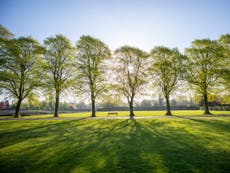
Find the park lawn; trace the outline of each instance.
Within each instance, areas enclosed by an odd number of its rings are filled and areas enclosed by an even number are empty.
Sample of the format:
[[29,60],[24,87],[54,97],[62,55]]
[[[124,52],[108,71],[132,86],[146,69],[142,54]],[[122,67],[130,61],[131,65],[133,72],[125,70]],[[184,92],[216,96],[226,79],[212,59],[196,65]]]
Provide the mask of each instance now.
[[118,119],[114,120],[100,119],[56,120],[0,120],[0,173],[9,172],[29,172],[46,172],[50,173],[65,172],[88,173],[88,172],[103,173],[138,172],[145,173],[154,172],[158,173],[163,172],[176,172],[180,173],[189,172],[227,173],[230,172],[230,117],[205,117],[201,118],[191,117],[178,117],[174,118],[136,119]]
[[[172,114],[176,116],[191,116],[202,115],[204,111],[200,110],[175,110],[177,111],[172,111]],[[135,111],[135,116],[164,116],[166,112],[167,111]],[[79,118],[83,117],[87,117],[91,116],[91,112],[79,112],[75,113],[63,113],[65,114],[60,113],[59,116],[60,117],[79,117]],[[25,118],[46,118],[53,117],[53,115],[49,114],[47,115],[39,115],[29,116],[25,116]],[[230,115],[230,111],[212,111],[210,112],[214,115]],[[129,111],[118,111],[118,116],[124,117],[127,116],[128,118],[129,114]],[[97,112],[96,116],[99,117],[107,117],[108,112]],[[117,115],[112,115],[112,116],[116,116]],[[109,116],[111,117],[111,115]]]

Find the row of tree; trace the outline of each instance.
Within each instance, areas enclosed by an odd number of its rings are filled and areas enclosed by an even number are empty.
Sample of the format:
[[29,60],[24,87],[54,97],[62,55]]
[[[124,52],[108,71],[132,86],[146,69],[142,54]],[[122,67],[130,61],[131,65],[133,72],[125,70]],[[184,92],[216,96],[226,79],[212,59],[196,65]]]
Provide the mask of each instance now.
[[123,46],[114,51],[113,56],[107,45],[98,39],[88,36],[81,36],[75,47],[72,46],[70,41],[64,35],[58,35],[45,39],[42,46],[34,39],[30,37],[23,37],[17,38],[4,27],[0,24],[0,87],[8,91],[17,99],[17,103],[15,113],[15,117],[19,117],[20,108],[22,101],[31,95],[36,88],[55,96],[55,107],[54,116],[57,117],[60,97],[61,93],[68,89],[78,89],[78,94],[87,93],[90,95],[92,108],[92,117],[96,117],[96,112],[95,103],[97,98],[104,93],[110,91],[121,93],[127,100],[130,110],[130,116],[134,117],[133,106],[135,96],[145,89],[146,84],[151,82],[154,86],[158,86],[165,98],[167,110],[166,115],[171,115],[170,106],[170,96],[172,92],[176,90],[177,86],[182,85],[186,82],[195,88],[199,93],[203,95],[204,100],[205,114],[210,114],[208,106],[208,94],[211,87],[217,84],[225,89],[230,89],[230,34],[223,35],[217,40],[204,39],[193,41],[191,47],[186,49],[183,55],[176,48],[172,49],[162,46],[154,47],[149,54],[137,48],[129,46]]
[[[189,97],[187,96],[181,96],[181,95],[177,97],[173,96],[170,100],[171,109],[198,109],[204,106],[204,100],[200,96],[195,94]],[[21,109],[26,110],[41,110],[54,111],[54,97],[49,96],[42,100],[38,96],[34,97],[28,97],[21,105]],[[103,96],[103,98],[98,99],[96,103],[96,111],[101,110],[99,111],[106,110],[127,110],[127,103],[120,97],[114,99],[111,95]],[[140,100],[139,98],[136,99],[134,105],[135,109],[142,110],[164,110],[166,107],[165,99],[160,95],[156,99],[156,95],[154,95],[155,99],[144,99]],[[91,104],[80,100],[77,102],[70,102],[69,100],[65,101],[62,94],[59,106],[59,111],[87,111],[91,109]],[[214,106],[226,106],[226,109],[228,109],[227,106],[230,102],[226,100],[227,98],[226,96],[220,97],[219,95],[215,95],[209,94],[208,99],[209,100],[208,104],[212,110],[213,105]],[[0,110],[13,110],[16,108],[16,104],[13,102],[10,103],[5,97],[5,101],[0,101]],[[72,94],[71,92],[67,94]],[[223,111],[225,108],[223,107]]]

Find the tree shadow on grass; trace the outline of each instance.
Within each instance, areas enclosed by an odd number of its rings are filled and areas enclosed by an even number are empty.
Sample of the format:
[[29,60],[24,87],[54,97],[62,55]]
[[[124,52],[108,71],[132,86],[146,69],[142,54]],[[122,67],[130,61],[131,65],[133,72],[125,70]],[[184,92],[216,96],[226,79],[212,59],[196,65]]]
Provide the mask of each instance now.
[[[144,120],[127,119],[125,120],[81,120],[63,121],[51,124],[45,124],[30,128],[26,130],[20,130],[0,135],[6,144],[3,152],[9,152],[1,158],[0,167],[0,172],[100,172],[167,172],[229,172],[229,153],[227,152],[208,150],[203,143],[196,142],[196,136],[192,138],[183,127],[172,127],[167,125],[168,121],[156,120]],[[7,149],[7,146],[12,146],[17,144],[20,148]],[[7,143],[7,136],[10,136],[10,142]],[[8,154],[14,154],[11,158]],[[16,139],[13,135],[17,135]]]
[[[220,147],[221,144],[215,148],[209,146],[210,138],[204,138],[206,137],[199,134],[191,135],[183,126],[179,127],[168,126],[167,130],[161,131],[160,130],[159,126],[156,126],[156,120],[155,120],[142,127],[149,129],[150,135],[157,134],[158,138],[154,140],[154,143],[161,143],[161,147],[156,151],[164,158],[165,164],[170,172],[222,172],[226,173],[230,171],[230,154],[229,150],[225,150]],[[190,123],[188,120],[185,125],[189,127]],[[221,132],[224,129],[220,129]],[[155,135],[151,138],[153,139]]]
[[187,120],[190,120],[196,122],[201,123],[206,126],[217,129],[217,130],[226,131],[224,132],[229,131],[230,133],[230,127],[229,122],[227,122],[221,121],[215,118],[216,119],[211,119],[214,117],[209,116],[211,117],[206,117],[205,119],[203,118],[196,118],[181,116],[175,116],[175,117]]
[[[14,121],[14,124],[19,125],[16,123],[23,123],[23,127],[19,126],[14,127],[14,126],[8,130],[1,133],[0,134],[0,139],[5,136],[9,139],[5,141],[0,143],[0,148],[3,148],[7,146],[12,145],[16,143],[19,143],[26,140],[26,139],[35,138],[39,138],[44,136],[45,135],[50,133],[51,132],[56,132],[56,130],[60,131],[63,130],[63,133],[66,129],[61,127],[64,125],[64,126],[69,124],[73,121],[69,120],[65,121],[57,121],[49,120],[51,121],[44,120],[46,121],[35,120],[29,121],[25,120],[20,122]],[[1,122],[1,126],[12,126],[12,121],[8,121],[6,122]],[[79,124],[82,120],[86,120],[88,118],[80,118],[82,119],[78,119],[74,120],[74,122],[78,122],[79,120]],[[36,123],[36,121],[39,121],[39,123]],[[79,126],[81,125],[80,123]],[[58,129],[56,128],[59,127]]]

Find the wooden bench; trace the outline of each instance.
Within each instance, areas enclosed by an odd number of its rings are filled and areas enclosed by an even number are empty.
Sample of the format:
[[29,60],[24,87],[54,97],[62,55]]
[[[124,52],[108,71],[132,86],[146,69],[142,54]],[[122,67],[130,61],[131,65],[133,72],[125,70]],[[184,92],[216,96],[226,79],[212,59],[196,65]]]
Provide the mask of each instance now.
[[107,115],[107,117],[111,115],[114,115],[118,116],[118,112],[108,112]]

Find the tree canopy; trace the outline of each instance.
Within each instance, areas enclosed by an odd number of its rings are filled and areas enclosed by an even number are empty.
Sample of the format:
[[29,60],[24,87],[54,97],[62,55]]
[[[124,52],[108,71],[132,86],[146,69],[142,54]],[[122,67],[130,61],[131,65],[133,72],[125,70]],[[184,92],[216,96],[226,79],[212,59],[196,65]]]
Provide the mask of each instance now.
[[8,40],[1,44],[1,59],[3,60],[3,64],[1,66],[1,71],[3,78],[1,77],[0,83],[0,87],[5,89],[9,91],[17,100],[17,104],[15,114],[17,118],[19,115],[20,107],[21,103],[31,92],[34,88],[40,86],[39,63],[39,56],[43,53],[43,49],[35,39],[28,37],[19,37],[21,38]]
[[14,34],[13,34],[7,29],[2,25],[0,23],[0,40],[3,39],[12,39],[14,36]]
[[[23,37],[15,38],[13,34],[0,24],[0,93],[9,93],[16,101],[15,117],[19,116],[21,103],[25,99],[29,104],[35,102],[38,108],[39,99],[34,97],[36,92],[45,93],[45,97],[49,103],[47,107],[51,108],[55,107],[54,112],[54,116],[58,116],[60,98],[70,90],[79,91],[73,95],[77,97],[86,96],[91,99],[92,113],[92,117],[96,117],[96,100],[99,107],[98,101],[104,101],[108,107],[121,104],[126,98],[130,111],[130,117],[134,117],[134,107],[136,99],[145,92],[153,92],[155,96],[159,96],[159,105],[162,109],[165,104],[167,109],[166,115],[171,115],[170,100],[177,104],[172,94],[176,93],[178,86],[186,86],[186,89],[195,89],[192,94],[203,96],[199,103],[204,102],[204,113],[209,115],[209,98],[217,98],[216,95],[220,94],[219,101],[224,97],[224,103],[229,103],[230,79],[230,34],[221,35],[219,39],[215,40],[205,39],[197,39],[193,41],[190,47],[186,48],[183,56],[176,47],[172,49],[164,46],[158,46],[153,48],[149,54],[142,50],[128,45],[120,47],[112,53],[108,46],[99,39],[86,35],[81,36],[74,48],[66,37],[60,34],[45,39],[42,47],[37,41],[31,37]],[[149,101],[153,99],[147,99],[140,104],[145,105],[151,105]],[[160,89],[161,90],[154,93],[154,89]],[[164,94],[165,102],[162,97]]]
[[55,94],[55,107],[54,116],[57,117],[58,115],[58,110],[60,95],[62,92],[71,86],[75,80],[74,69],[74,50],[70,42],[65,36],[61,35],[56,35],[55,37],[51,37],[47,38],[44,42],[46,49],[43,60],[44,60],[43,68],[44,76],[44,83],[47,89],[53,93]]
[[212,86],[215,85],[217,80],[220,76],[219,70],[222,69],[224,60],[222,49],[217,43],[217,41],[215,41],[207,39],[203,39],[201,40],[196,40],[192,42],[192,44],[191,48],[187,48],[185,52],[186,57],[187,55],[186,63],[186,67],[187,71],[185,76],[187,81],[192,85],[194,86],[197,91],[203,95],[204,102],[205,114],[210,114],[208,104],[208,93]]
[[111,58],[111,53],[107,45],[98,39],[90,36],[82,36],[79,41],[78,41],[76,46],[77,50],[77,71],[79,82],[80,80],[79,86],[82,92],[86,93],[90,93],[91,102],[92,106],[92,117],[96,117],[96,113],[95,102],[98,95],[105,91],[105,77],[107,66],[106,60]]
[[128,46],[124,46],[114,51],[115,55],[114,59],[115,63],[114,69],[116,73],[114,74],[115,76],[115,86],[118,91],[123,93],[123,94],[126,98],[128,102],[130,110],[130,117],[134,117],[133,107],[134,99],[136,95],[141,89],[141,87],[148,81],[146,80],[147,74],[147,62],[148,54],[145,52],[137,48]]
[[156,47],[152,49],[151,53],[152,63],[153,61],[151,68],[152,76],[152,80],[154,80],[155,84],[160,88],[164,96],[165,97],[167,110],[166,115],[173,115],[171,114],[170,105],[170,95],[176,88],[177,84],[182,72],[184,59],[183,57],[178,50],[179,49],[171,49],[166,47],[160,46],[161,47]]
[[223,35],[219,38],[218,43],[222,46],[223,50],[224,61],[221,62],[223,63],[221,68],[220,71],[221,76],[219,77],[222,77],[224,81],[224,84],[229,91],[230,89],[230,34],[225,34],[227,35]]

